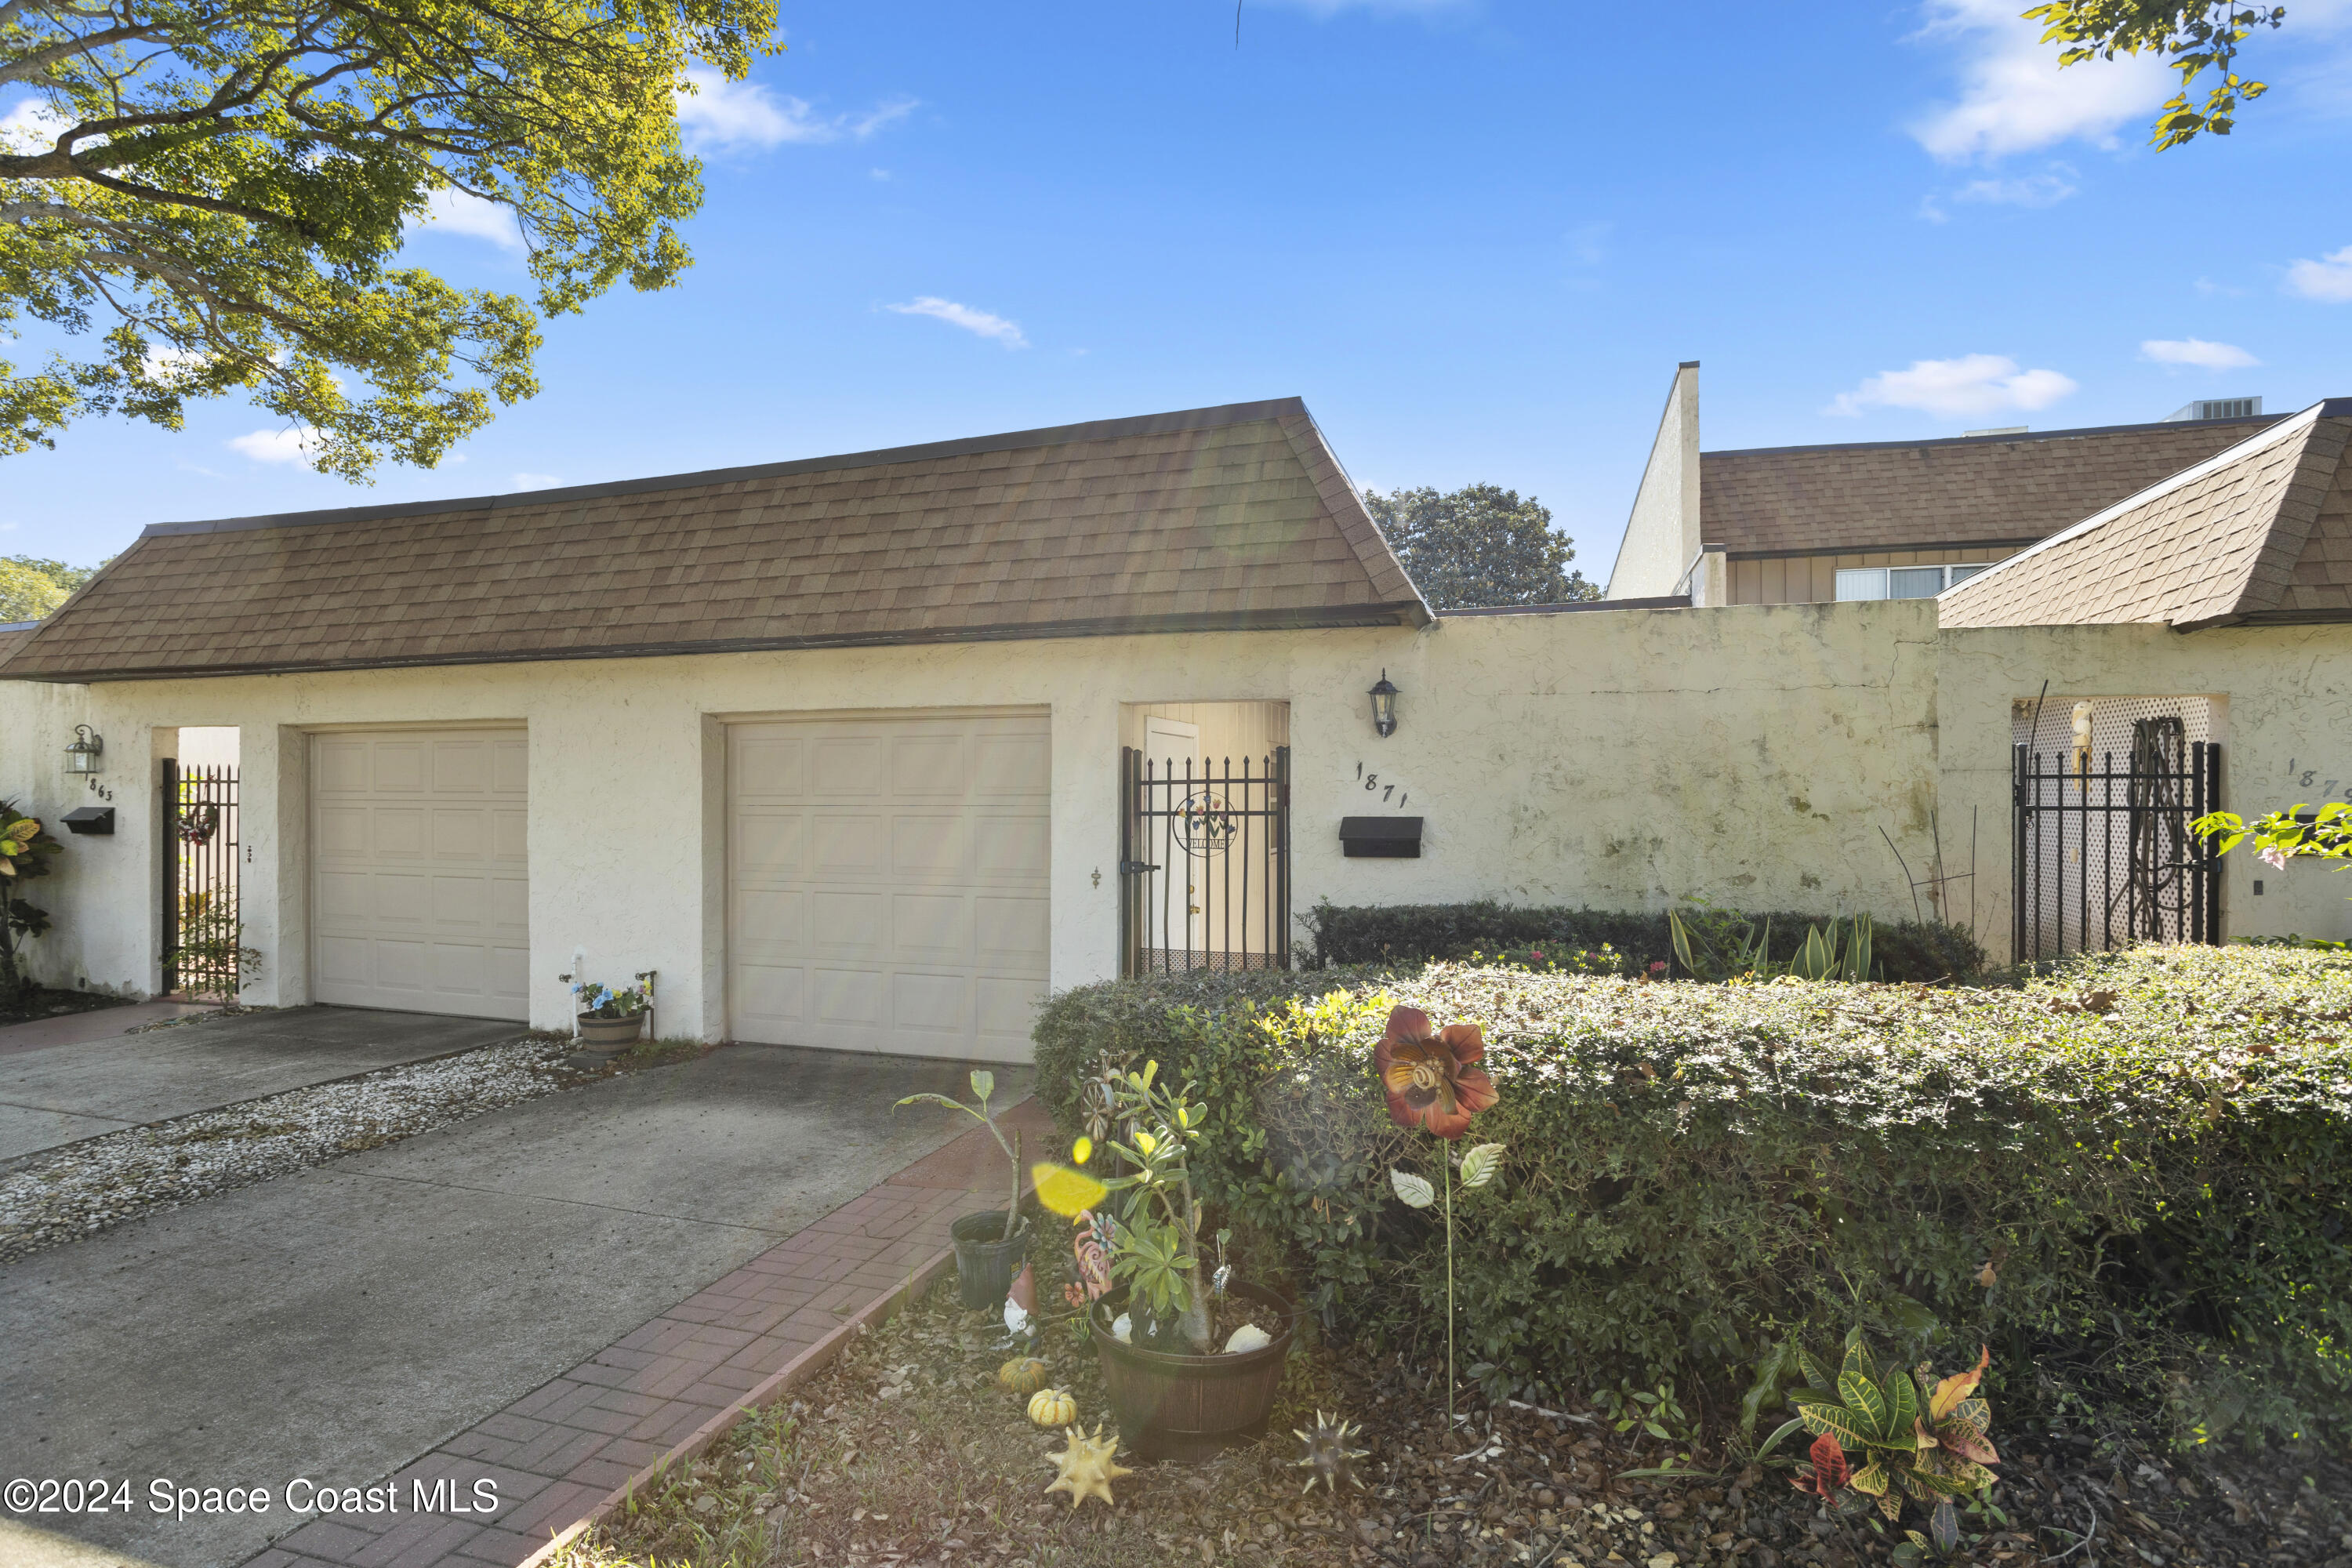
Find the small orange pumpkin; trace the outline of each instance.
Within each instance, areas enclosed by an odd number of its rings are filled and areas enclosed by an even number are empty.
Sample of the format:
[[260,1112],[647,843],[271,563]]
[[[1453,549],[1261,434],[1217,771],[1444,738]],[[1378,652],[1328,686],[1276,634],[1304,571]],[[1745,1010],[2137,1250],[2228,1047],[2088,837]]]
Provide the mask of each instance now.
[[996,1381],[1000,1387],[1015,1394],[1027,1395],[1045,1386],[1048,1377],[1048,1368],[1044,1361],[1035,1357],[1021,1357],[1004,1362],[996,1373]]

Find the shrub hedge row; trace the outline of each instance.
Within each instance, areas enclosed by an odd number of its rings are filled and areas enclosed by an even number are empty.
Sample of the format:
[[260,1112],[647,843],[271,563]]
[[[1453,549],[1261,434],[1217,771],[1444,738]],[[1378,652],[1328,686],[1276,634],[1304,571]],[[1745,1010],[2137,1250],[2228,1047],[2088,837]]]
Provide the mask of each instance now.
[[1436,1176],[1434,1141],[1391,1126],[1370,1059],[1391,1001],[1483,1026],[1500,1100],[1463,1142],[1507,1143],[1505,1174],[1456,1204],[1460,1322],[1490,1393],[1588,1391],[1665,1377],[1719,1412],[1733,1410],[1755,1367],[1792,1330],[1826,1342],[1857,1321],[1889,1344],[1956,1363],[1990,1343],[2004,1398],[2079,1423],[2084,1402],[2141,1419],[2160,1411],[2184,1440],[2352,1427],[2352,962],[2340,955],[2278,950],[2147,949],[2084,962],[2015,990],[1809,984],[1705,985],[1446,965],[1408,972],[1164,977],[1087,986],[1052,999],[1036,1031],[1039,1091],[1068,1134],[1082,1130],[1088,1075],[1151,1058],[1193,1083],[1213,1110],[1195,1179],[1251,1248],[1248,1266],[1282,1276],[1328,1321],[1382,1343],[1431,1345],[1444,1321],[1443,1234],[1390,1191],[1392,1164]]
[[[1598,951],[1604,943],[1627,959],[1627,972],[1635,973],[1654,961],[1672,962],[1673,953],[1666,915],[1615,912],[1559,907],[1508,906],[1488,900],[1453,904],[1342,907],[1322,902],[1301,917],[1314,945],[1308,963],[1315,967],[1454,961],[1549,944],[1563,951]],[[1925,982],[1979,974],[1989,965],[1987,952],[1966,929],[1932,921],[1878,924],[1874,934],[1874,952],[1886,980]],[[1745,919],[1770,926],[1770,957],[1786,961],[1801,945],[1809,926],[1826,922],[1832,916],[1787,912],[1735,916],[1731,911],[1703,910],[1700,920]]]

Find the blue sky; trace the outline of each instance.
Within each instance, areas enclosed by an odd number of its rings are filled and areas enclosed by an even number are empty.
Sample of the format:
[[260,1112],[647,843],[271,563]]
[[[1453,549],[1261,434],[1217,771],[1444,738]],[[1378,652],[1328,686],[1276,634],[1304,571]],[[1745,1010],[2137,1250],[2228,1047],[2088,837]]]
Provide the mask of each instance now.
[[[540,397],[509,412],[436,472],[388,468],[362,489],[302,469],[289,435],[249,405],[209,405],[178,435],[98,421],[66,432],[55,452],[0,460],[0,550],[89,561],[121,548],[145,522],[516,489],[786,458],[1276,395],[1303,395],[1360,485],[1505,484],[1551,505],[1590,575],[1605,576],[1675,363],[1698,358],[1708,448],[2145,421],[2195,397],[2259,394],[2274,411],[2352,392],[2352,205],[2342,199],[2352,116],[2352,0],[2292,6],[2287,30],[2255,39],[2248,68],[2273,84],[2233,138],[2153,154],[2143,129],[2171,79],[2149,61],[2055,71],[2009,0],[1802,9],[1750,4],[1587,11],[1541,0],[1244,0],[1240,48],[1223,0],[1061,0],[1019,7],[785,3],[787,52],[691,110],[710,188],[683,285],[657,295],[616,294],[548,327]],[[457,213],[421,233],[411,254],[467,284],[528,289],[517,254],[485,215]]]

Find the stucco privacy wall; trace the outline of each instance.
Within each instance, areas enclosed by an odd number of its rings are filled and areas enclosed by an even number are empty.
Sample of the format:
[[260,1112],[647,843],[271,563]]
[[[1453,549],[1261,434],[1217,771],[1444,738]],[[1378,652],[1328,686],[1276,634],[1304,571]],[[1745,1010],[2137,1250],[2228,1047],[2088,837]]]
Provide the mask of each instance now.
[[[252,1001],[289,1005],[309,999],[304,762],[311,728],[522,722],[530,731],[531,1014],[543,1026],[565,1021],[562,973],[578,945],[599,973],[661,971],[665,1034],[725,1031],[723,737],[729,718],[936,707],[1039,708],[1052,716],[1051,982],[1057,989],[1113,973],[1118,945],[1116,762],[1123,706],[1196,692],[1202,700],[1287,702],[1294,771],[1295,905],[1496,898],[1653,910],[1689,895],[1749,907],[1911,912],[1911,896],[1880,829],[1924,875],[1931,810],[1941,801],[1948,871],[1965,870],[1961,824],[1977,808],[1978,928],[1997,953],[2007,949],[2009,704],[2050,679],[2053,695],[2209,693],[2228,699],[2231,801],[2252,808],[2293,800],[2283,773],[2291,756],[2352,788],[2352,626],[2281,627],[2181,636],[2158,627],[1936,631],[1932,600],[1454,618],[1433,627],[1210,634],[542,663],[62,687],[0,680],[0,788],[49,817],[92,798],[62,773],[62,747],[77,721],[100,730],[121,828],[112,839],[78,838],[39,893],[58,928],[33,944],[43,979],[150,991],[158,980],[160,858],[152,767],[181,724],[241,728],[247,942],[267,956]],[[2231,865],[2231,929],[2343,931],[2343,891],[2300,869],[2253,900],[2246,866]],[[1339,818],[1384,811],[1425,817],[1424,857],[1417,860],[1343,859]],[[1365,691],[1383,667],[1402,690],[1399,733],[1384,742],[1371,732]]]

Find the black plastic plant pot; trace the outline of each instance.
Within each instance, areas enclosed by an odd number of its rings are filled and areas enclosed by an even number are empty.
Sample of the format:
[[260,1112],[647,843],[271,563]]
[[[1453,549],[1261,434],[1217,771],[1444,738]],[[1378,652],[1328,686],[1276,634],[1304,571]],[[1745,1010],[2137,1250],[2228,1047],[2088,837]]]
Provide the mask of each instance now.
[[1007,1296],[1026,1247],[1025,1226],[1019,1228],[1010,1239],[1003,1238],[1005,1213],[1000,1211],[962,1215],[952,1223],[950,1229],[959,1278],[961,1305],[976,1310],[1000,1307]]

